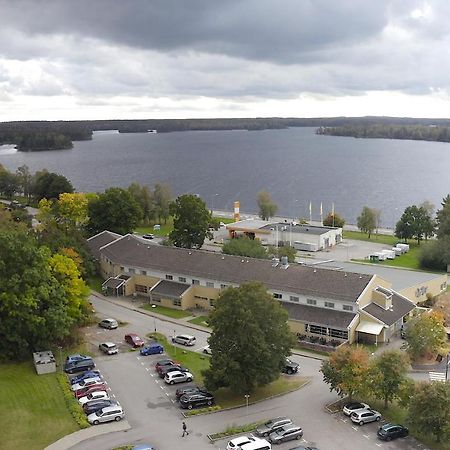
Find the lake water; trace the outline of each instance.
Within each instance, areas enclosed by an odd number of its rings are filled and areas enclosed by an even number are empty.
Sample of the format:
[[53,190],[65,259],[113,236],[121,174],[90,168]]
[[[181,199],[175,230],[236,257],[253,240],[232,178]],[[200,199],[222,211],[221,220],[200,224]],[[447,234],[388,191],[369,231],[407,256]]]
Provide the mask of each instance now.
[[288,130],[181,132],[162,134],[141,133],[137,134],[95,133],[92,141],[74,142],[74,149],[68,150],[22,153],[9,146],[0,146],[0,163],[12,171],[25,163],[33,171],[46,168],[50,171],[60,173],[67,177],[78,191],[101,191],[110,186],[127,187],[133,180],[152,187],[158,182],[171,184],[175,196],[185,192],[198,194],[214,209],[232,210],[234,201],[239,200],[243,212],[257,212],[256,198],[259,191],[267,190],[279,207],[278,215],[309,218],[309,205],[312,201],[312,218],[319,221],[321,201],[324,217],[334,201],[336,211],[353,224],[364,205],[380,209],[382,213],[382,226],[390,226],[398,219],[406,206],[428,200],[440,207],[440,200],[450,192],[450,144],[430,142],[351,138],[314,135],[315,128],[293,128]]

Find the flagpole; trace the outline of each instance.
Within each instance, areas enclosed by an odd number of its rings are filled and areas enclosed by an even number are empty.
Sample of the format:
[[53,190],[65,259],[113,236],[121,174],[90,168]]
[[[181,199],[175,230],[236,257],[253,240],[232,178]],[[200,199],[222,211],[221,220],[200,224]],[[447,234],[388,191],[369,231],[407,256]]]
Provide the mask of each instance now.
[[310,217],[310,221],[309,221],[311,225],[312,219],[312,203],[310,200],[309,209]]

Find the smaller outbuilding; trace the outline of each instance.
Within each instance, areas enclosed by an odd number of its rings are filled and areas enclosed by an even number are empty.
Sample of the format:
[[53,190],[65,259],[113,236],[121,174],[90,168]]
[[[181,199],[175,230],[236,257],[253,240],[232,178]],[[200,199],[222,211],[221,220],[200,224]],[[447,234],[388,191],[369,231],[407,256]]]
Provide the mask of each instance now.
[[50,351],[44,351],[38,352],[33,353],[34,364],[36,369],[37,374],[43,374],[52,373],[56,372],[56,362],[53,353]]

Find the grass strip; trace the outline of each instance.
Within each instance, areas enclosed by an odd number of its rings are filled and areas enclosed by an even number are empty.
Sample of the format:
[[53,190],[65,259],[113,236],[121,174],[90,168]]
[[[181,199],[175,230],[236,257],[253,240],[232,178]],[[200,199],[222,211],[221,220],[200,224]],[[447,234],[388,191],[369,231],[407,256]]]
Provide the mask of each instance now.
[[177,319],[181,319],[192,315],[188,312],[181,310],[173,309],[158,305],[144,304],[142,307],[143,309],[159,314],[169,317]]

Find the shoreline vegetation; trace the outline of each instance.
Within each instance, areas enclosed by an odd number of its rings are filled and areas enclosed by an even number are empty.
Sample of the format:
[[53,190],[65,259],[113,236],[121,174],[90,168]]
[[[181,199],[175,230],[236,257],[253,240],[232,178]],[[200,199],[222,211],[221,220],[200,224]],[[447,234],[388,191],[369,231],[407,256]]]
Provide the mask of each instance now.
[[439,142],[450,142],[450,126],[424,125],[419,124],[413,125],[374,124],[370,125],[346,125],[334,127],[321,127],[316,130],[316,134],[323,135],[360,138],[379,139],[415,140]]
[[279,129],[285,129],[293,127],[313,127],[317,128],[316,134],[343,136],[424,140],[430,140],[444,142],[450,142],[450,119],[423,119],[367,116],[363,117],[301,118],[227,118],[205,119],[157,119],[135,120],[97,120],[75,121],[44,121],[0,122],[0,145],[5,144],[16,145],[19,151],[33,151],[71,149],[74,141],[91,140],[94,131],[116,130],[120,133],[145,133],[149,130],[154,130],[159,133],[190,131],[219,131],[234,130],[257,131]]

